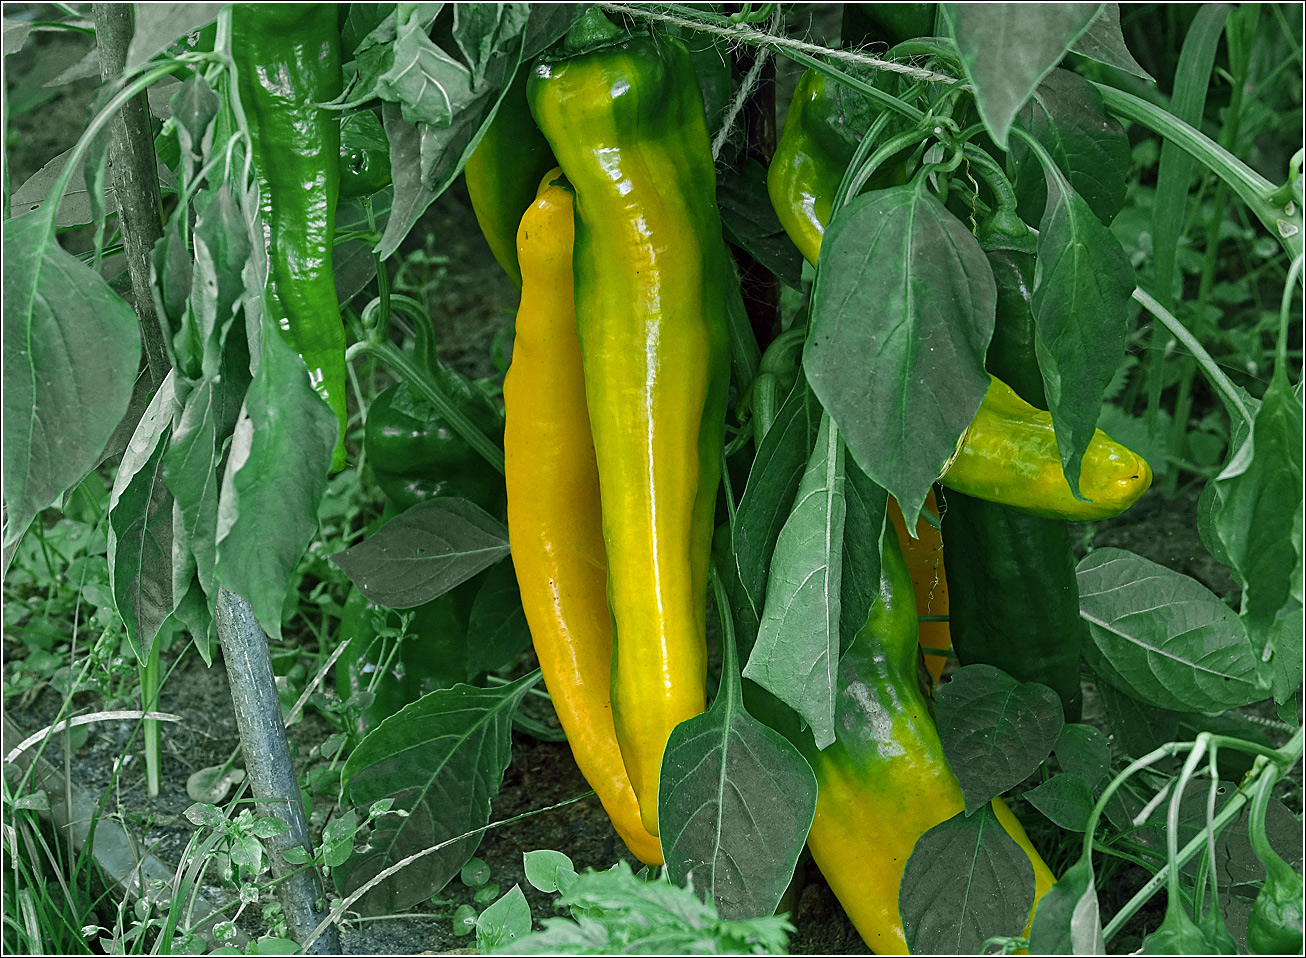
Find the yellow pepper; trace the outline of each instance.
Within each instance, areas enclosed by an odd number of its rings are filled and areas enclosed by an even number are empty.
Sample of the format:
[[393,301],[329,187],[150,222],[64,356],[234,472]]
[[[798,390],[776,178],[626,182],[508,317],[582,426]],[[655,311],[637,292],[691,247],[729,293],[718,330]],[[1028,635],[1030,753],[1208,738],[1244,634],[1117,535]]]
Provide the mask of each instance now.
[[537,65],[528,85],[529,104],[576,196],[575,297],[588,407],[598,466],[614,634],[612,701],[618,739],[646,830],[657,835],[658,782],[663,753],[671,730],[706,707],[706,593],[729,377],[725,295],[729,267],[715,197],[715,173],[699,90],[689,55],[680,40],[655,34],[625,37],[594,8],[567,35],[568,57]]
[[609,686],[612,646],[598,473],[586,406],[573,296],[572,255],[574,228],[571,192],[556,182],[562,173],[556,169],[545,176],[534,204],[528,208],[519,226],[515,261],[520,264],[523,282],[512,361],[503,386],[506,419],[504,436],[509,535],[524,609],[546,685],[581,772],[598,795],[619,835],[637,858],[649,865],[663,864],[659,841],[645,830],[615,735]]
[[1089,501],[1076,500],[1064,476],[1050,413],[1028,404],[997,377],[991,377],[990,388],[939,482],[969,496],[1007,505],[1033,515],[1075,521],[1097,520],[1117,515],[1134,504],[1150,486],[1153,473],[1145,460],[1097,429],[1083,457],[1079,490]]

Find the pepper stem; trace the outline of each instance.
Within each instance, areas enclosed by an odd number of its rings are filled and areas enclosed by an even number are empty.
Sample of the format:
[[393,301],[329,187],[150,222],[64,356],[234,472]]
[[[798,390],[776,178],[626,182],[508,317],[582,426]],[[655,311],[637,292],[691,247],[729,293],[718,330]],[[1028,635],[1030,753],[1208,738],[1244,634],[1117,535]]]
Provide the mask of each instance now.
[[564,42],[564,50],[569,55],[575,55],[612,42],[623,35],[623,31],[609,20],[598,7],[592,7],[569,29]]

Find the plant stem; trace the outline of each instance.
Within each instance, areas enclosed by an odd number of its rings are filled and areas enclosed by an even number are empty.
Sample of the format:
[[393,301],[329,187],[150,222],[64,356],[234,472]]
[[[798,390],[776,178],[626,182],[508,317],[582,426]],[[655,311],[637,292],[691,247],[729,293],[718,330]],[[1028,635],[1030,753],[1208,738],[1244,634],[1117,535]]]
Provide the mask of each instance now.
[[1220,394],[1229,410],[1238,412],[1250,427],[1253,416],[1242,401],[1235,386],[1193,335],[1167,310],[1150,295],[1139,288],[1134,289],[1133,298],[1147,309],[1155,317],[1191,352],[1211,384]]
[[[1302,757],[1304,728],[1299,727],[1291,740],[1280,749],[1274,751],[1274,758],[1259,755],[1239,789],[1226,803],[1215,820],[1200,832],[1170,861],[1145,884],[1108,923],[1103,932],[1103,941],[1108,942],[1141,907],[1169,880],[1170,872],[1181,868],[1208,844],[1208,831],[1217,832],[1235,819],[1250,800],[1250,784],[1259,781],[1269,767],[1277,767],[1281,772],[1292,768]],[[1232,744],[1217,736],[1212,739],[1221,745]],[[1154,756],[1164,749],[1174,747],[1172,743],[1150,754]]]
[[[150,252],[162,235],[161,207],[151,121],[144,90],[123,103],[112,125],[109,146],[109,172],[118,209],[123,243],[149,376],[154,385],[160,384],[173,364],[165,317],[157,316],[151,289]],[[102,81],[107,85],[118,80],[126,67],[128,49],[134,32],[132,5],[117,3],[97,3],[93,5]]]
[[1205,165],[1231,187],[1293,258],[1302,254],[1306,240],[1303,230],[1303,211],[1293,203],[1281,207],[1270,199],[1276,191],[1275,186],[1209,137],[1157,106],[1123,91],[1090,80],[1088,84],[1098,92],[1108,110],[1152,130],[1181,148]]
[[401,350],[386,340],[370,339],[358,343],[350,349],[351,355],[362,351],[374,356],[396,371],[413,389],[433,406],[438,414],[492,466],[502,475],[504,471],[504,455],[502,449],[490,439],[441,392],[431,380],[431,376]]
[[[160,637],[156,636],[151,643],[146,662],[138,666],[142,710],[147,713],[159,710],[161,685],[160,678]],[[161,732],[160,723],[153,719],[143,719],[143,743],[148,795],[152,798],[158,797],[160,790],[160,754]]]

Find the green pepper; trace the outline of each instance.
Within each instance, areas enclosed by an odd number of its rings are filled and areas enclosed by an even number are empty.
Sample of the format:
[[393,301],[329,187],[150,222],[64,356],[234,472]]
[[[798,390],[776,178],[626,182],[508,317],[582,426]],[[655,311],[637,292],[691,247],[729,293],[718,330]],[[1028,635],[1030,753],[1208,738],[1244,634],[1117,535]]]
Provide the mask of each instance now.
[[373,112],[366,110],[349,115],[341,122],[340,141],[340,198],[349,199],[371,196],[391,183],[389,142],[380,121]]
[[537,64],[528,86],[529,105],[575,192],[575,303],[587,403],[597,462],[614,631],[613,714],[620,748],[648,832],[657,834],[658,779],[667,738],[676,725],[704,710],[706,697],[706,592],[730,373],[725,294],[731,273],[715,197],[715,173],[701,95],[684,43],[660,34],[626,37],[593,7],[567,34],[564,59]]
[[1303,878],[1270,846],[1265,827],[1267,809],[1274,783],[1279,777],[1272,768],[1258,784],[1250,809],[1248,834],[1253,850],[1266,869],[1267,877],[1254,902],[1247,926],[1247,944],[1252,952],[1258,954],[1299,955],[1303,953]]
[[[754,694],[749,706],[794,743],[811,764],[818,781],[817,807],[807,842],[812,856],[867,945],[878,954],[908,954],[899,907],[899,885],[916,842],[925,832],[963,811],[965,804],[958,780],[947,762],[927,701],[919,687],[917,608],[912,581],[894,530],[885,527],[879,589],[865,623],[839,661],[835,713],[835,742],[818,751],[810,729],[802,728],[796,715],[768,704],[766,693]],[[1035,904],[1055,880],[1009,807],[999,798],[990,803],[999,823],[1029,858],[1032,867]]]
[[[369,406],[364,433],[364,451],[379,486],[399,511],[439,496],[466,498],[493,515],[502,516],[505,497],[504,478],[431,408],[430,404],[404,381],[384,390]],[[416,323],[415,357],[419,365],[430,374],[443,394],[494,442],[502,441],[503,421],[500,412],[487,395],[463,375],[442,365],[435,351],[433,329],[428,317]]]
[[[843,175],[867,129],[881,110],[865,96],[810,69],[799,80],[785,120],[784,128],[767,176],[768,193],[781,224],[807,261],[815,266],[823,235],[831,214],[831,205]],[[885,164],[872,178],[867,187],[881,188],[903,182],[905,169],[901,163]]]
[[529,64],[525,64],[518,72],[500,103],[494,118],[464,168],[466,184],[474,214],[494,257],[520,290],[523,281],[517,259],[516,237],[521,218],[534,201],[541,178],[557,165],[547,140],[532,118],[526,99]]
[[336,5],[248,3],[232,7],[232,54],[236,67],[240,101],[249,126],[252,162],[258,186],[268,261],[266,300],[271,319],[307,364],[310,382],[337,415],[339,431],[331,469],[337,471],[345,466],[346,390],[345,333],[338,306],[333,269],[334,224],[340,177],[339,154],[340,123],[335,113],[321,106],[341,94],[342,82]]
[[[1022,681],[1040,682],[1058,692],[1068,721],[1078,721],[1081,713],[1080,656],[1087,629],[1079,614],[1079,595],[1070,538],[1066,521],[1035,516],[1007,506],[948,490],[943,511],[942,533],[949,588],[951,637],[960,663],[993,665]],[[995,331],[986,356],[987,370],[1010,385],[1025,401],[1045,409],[1042,381],[1034,351],[1034,325],[1030,302],[1034,262],[1032,242],[1024,238],[988,238],[982,233],[998,289]]]
[[[438,496],[466,498],[493,515],[501,514],[504,503],[504,479],[404,382],[384,390],[371,404],[365,429],[364,449],[375,478],[388,498],[401,510]],[[441,390],[491,439],[500,439],[503,425],[497,411],[480,389],[456,371],[441,368],[437,380]]]

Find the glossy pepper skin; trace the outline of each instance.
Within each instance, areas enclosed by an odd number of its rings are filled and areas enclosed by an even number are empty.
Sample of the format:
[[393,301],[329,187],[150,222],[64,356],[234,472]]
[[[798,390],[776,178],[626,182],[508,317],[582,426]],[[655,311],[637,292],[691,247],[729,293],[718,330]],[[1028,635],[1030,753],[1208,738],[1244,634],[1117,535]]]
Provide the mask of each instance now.
[[379,119],[369,109],[349,115],[341,122],[340,163],[341,177],[339,195],[342,200],[371,196],[390,184],[391,176],[389,142]]
[[523,285],[516,244],[518,226],[523,215],[536,198],[536,189],[542,177],[557,165],[549,143],[532,118],[526,99],[526,86],[530,70],[528,64],[520,69],[500,103],[494,118],[464,168],[465,180],[474,213],[494,257],[519,289]]
[[[831,205],[845,171],[876,112],[864,97],[810,69],[800,78],[786,117],[783,131],[767,173],[768,193],[783,228],[810,264],[816,265],[823,235],[831,214]],[[871,188],[901,182],[902,169],[888,168],[871,179]]]
[[[704,710],[706,695],[706,593],[729,375],[724,289],[729,269],[715,198],[715,171],[694,70],[683,44],[666,36],[648,35],[619,39],[577,56],[536,66],[527,89],[532,110],[576,196],[575,297],[586,393],[599,474],[614,637],[612,697],[618,740],[647,831],[657,834],[658,777],[666,741],[674,726]],[[568,37],[615,29],[593,8]]]
[[[364,436],[364,451],[379,486],[399,511],[438,496],[466,498],[494,516],[501,515],[505,493],[503,478],[406,383],[399,383],[383,391],[369,407]],[[433,329],[429,317],[416,324],[415,359],[434,379],[445,396],[493,441],[501,440],[503,425],[498,410],[485,394],[463,375],[442,365],[436,354]]]
[[659,841],[644,829],[637,800],[622,759],[612,715],[610,685],[612,645],[598,472],[586,404],[572,280],[573,208],[571,192],[554,181],[562,175],[557,169],[545,176],[536,202],[525,212],[518,232],[517,257],[523,276],[522,297],[517,316],[512,362],[504,380],[505,422],[504,443],[509,535],[524,609],[545,682],[576,761],[628,848],[645,864],[659,865],[663,862]]
[[340,177],[339,156],[340,129],[337,114],[318,106],[340,95],[342,83],[336,4],[286,4],[253,3],[232,5],[232,51],[237,69],[240,100],[250,127],[253,167],[259,187],[261,212],[268,257],[267,306],[279,329],[304,360],[313,386],[337,415],[340,435],[333,455],[332,472],[345,466],[346,388],[345,332],[338,307],[333,268],[335,214]]
[[[1001,504],[951,492],[947,495],[943,527],[944,554],[952,585],[951,635],[961,664],[988,664],[1001,669],[1019,680],[1043,683],[1059,694],[1067,721],[1076,722],[1081,716],[1080,658],[1088,627],[1079,614],[1079,595],[1069,531],[1065,520],[1035,516]],[[995,250],[988,252],[998,289],[995,330],[985,361],[991,373],[1012,385],[1024,400],[1040,407],[1044,405],[1043,385],[1034,350],[1034,322],[1029,302],[1034,266],[1032,251]]]
[[[899,885],[916,841],[929,829],[964,810],[964,799],[956,778],[946,760],[937,731],[917,682],[917,611],[911,580],[895,535],[884,536],[880,592],[865,623],[840,661],[835,717],[836,741],[824,750],[817,750],[809,730],[782,729],[811,763],[818,780],[817,812],[807,842],[814,859],[867,945],[878,954],[907,954],[907,944],[898,909]],[[1055,881],[1013,814],[999,798],[991,803],[1001,825],[1032,860],[1036,902]]]
[[948,488],[973,497],[1004,504],[1036,516],[1074,521],[1098,520],[1116,515],[1130,507],[1149,487],[1153,476],[1147,461],[1097,429],[1081,463],[1080,491],[1089,501],[1076,500],[1065,480],[1050,413],[1040,410],[1019,397],[1009,386],[991,375],[989,389],[939,482]]

